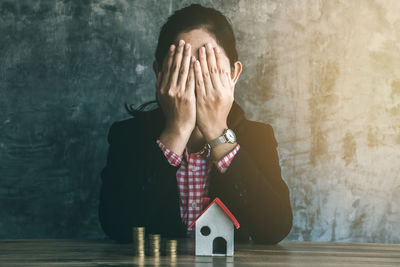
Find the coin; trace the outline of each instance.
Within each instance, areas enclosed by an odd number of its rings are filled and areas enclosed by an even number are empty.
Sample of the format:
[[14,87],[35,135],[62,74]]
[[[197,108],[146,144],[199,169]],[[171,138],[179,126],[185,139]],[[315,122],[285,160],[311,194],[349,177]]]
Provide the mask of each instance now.
[[148,255],[152,256],[156,256],[156,257],[160,256],[161,246],[161,235],[159,234],[149,234],[148,239]]
[[173,257],[176,257],[177,255],[178,244],[177,240],[167,240],[165,243],[165,255]]
[[133,252],[135,256],[145,256],[145,227],[133,227],[132,232],[133,230]]

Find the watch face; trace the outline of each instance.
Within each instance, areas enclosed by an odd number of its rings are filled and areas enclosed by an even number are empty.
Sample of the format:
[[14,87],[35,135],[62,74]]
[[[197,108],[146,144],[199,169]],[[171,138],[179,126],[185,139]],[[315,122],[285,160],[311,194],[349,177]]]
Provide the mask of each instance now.
[[228,128],[226,132],[226,136],[228,140],[228,141],[234,143],[236,141],[236,137],[233,131],[229,129]]

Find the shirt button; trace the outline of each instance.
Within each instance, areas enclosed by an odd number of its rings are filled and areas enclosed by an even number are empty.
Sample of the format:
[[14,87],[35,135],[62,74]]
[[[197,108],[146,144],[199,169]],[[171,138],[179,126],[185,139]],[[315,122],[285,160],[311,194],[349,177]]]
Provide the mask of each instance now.
[[194,165],[191,165],[190,168],[192,171],[198,171],[199,169],[199,167]]
[[192,205],[192,208],[196,208],[197,205],[195,201],[193,201],[191,205]]

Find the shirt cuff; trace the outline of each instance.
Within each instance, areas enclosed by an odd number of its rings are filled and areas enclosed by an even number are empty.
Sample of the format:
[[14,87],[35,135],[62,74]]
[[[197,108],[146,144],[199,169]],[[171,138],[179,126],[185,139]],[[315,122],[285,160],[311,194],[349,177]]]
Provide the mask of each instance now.
[[175,166],[179,166],[183,158],[183,156],[181,155],[176,154],[176,153],[169,149],[158,139],[157,138],[156,143],[157,143],[167,159],[170,165]]
[[217,167],[220,172],[223,173],[227,170],[234,157],[237,153],[240,148],[240,146],[241,145],[237,144],[234,149],[227,153],[226,155],[216,162]]

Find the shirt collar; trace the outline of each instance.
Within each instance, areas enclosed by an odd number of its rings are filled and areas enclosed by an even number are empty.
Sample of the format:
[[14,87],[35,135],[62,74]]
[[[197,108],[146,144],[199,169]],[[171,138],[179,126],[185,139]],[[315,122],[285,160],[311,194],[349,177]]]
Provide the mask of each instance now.
[[[211,151],[205,147],[204,146],[201,150],[193,153],[191,154],[198,154],[202,157],[206,159],[209,159],[211,156]],[[184,155],[187,162],[188,162],[189,156],[189,154],[187,146],[185,148]]]

